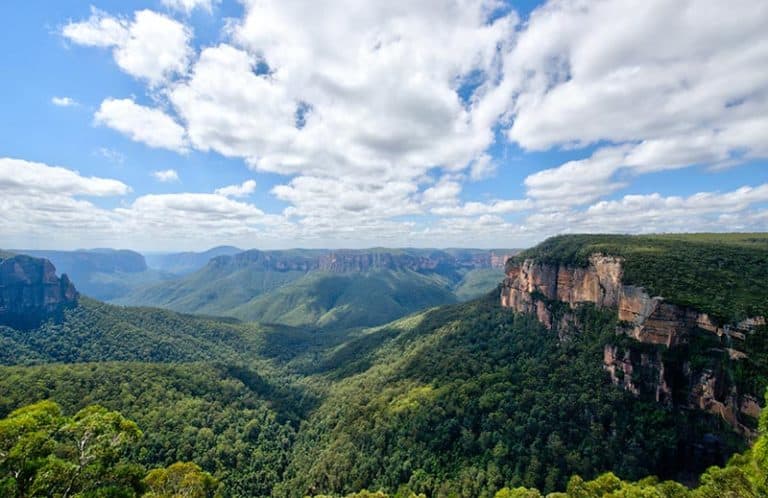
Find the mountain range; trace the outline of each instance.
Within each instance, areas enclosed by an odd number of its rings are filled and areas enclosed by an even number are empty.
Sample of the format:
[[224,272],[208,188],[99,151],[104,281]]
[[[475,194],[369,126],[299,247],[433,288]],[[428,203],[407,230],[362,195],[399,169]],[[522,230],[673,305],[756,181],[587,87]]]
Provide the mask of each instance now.
[[[275,287],[259,296],[280,296],[286,304],[272,316],[257,296],[258,316],[282,317],[296,309],[297,323],[269,323],[103,303],[80,295],[34,300],[49,287],[40,286],[48,261],[5,253],[1,260],[0,289],[21,288],[0,303],[0,402],[0,418],[27,402],[54,399],[69,414],[96,402],[135,420],[145,433],[129,456],[145,468],[193,460],[221,481],[225,496],[272,496],[343,495],[368,488],[400,496],[491,496],[501,489],[574,490],[575,473],[589,480],[608,470],[630,481],[651,475],[693,483],[708,466],[721,465],[755,440],[768,377],[768,308],[768,236],[761,234],[634,236],[562,236],[510,257],[497,283],[480,298],[434,307],[426,297],[414,314],[403,305],[394,321],[366,327],[360,317],[380,308],[374,298],[406,296],[460,282],[490,259],[475,253],[412,250],[243,252],[213,258],[204,268],[180,278],[190,287],[208,281],[232,302],[240,299],[236,283],[250,278],[260,290],[271,277]],[[720,491],[711,491],[713,471],[707,471],[700,496],[722,496],[735,483],[752,490],[752,473],[717,481]],[[40,315],[40,323],[17,325],[8,311],[21,298]],[[654,488],[655,496],[689,496],[681,485],[646,478],[635,485]],[[338,296],[333,303],[316,303],[336,290]],[[323,323],[329,308],[339,318]],[[743,472],[730,465],[722,476]],[[62,289],[65,278],[47,282]]]

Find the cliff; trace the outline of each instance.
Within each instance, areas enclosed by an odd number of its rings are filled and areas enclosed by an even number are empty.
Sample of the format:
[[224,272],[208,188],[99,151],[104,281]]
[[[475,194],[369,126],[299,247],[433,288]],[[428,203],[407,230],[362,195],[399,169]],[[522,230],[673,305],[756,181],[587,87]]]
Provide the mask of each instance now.
[[485,268],[501,268],[510,254],[500,254],[490,251],[474,250],[434,251],[426,250],[412,250],[396,251],[372,249],[370,250],[298,251],[271,251],[249,250],[233,255],[218,256],[212,259],[208,265],[219,268],[232,267],[238,268],[250,266],[266,270],[282,272],[289,271],[299,271],[306,272],[318,270],[333,273],[362,273],[378,270],[410,270],[420,272],[456,272],[462,270]]
[[56,269],[50,261],[23,255],[0,260],[0,324],[19,329],[28,329],[36,327],[49,319],[60,319],[65,308],[73,306],[77,303],[78,294],[74,286],[66,275],[56,277]]
[[[748,335],[765,326],[765,317],[754,317],[720,325],[707,314],[690,307],[672,303],[659,296],[651,296],[643,287],[624,284],[624,258],[595,253],[590,255],[586,266],[541,261],[531,258],[508,263],[500,297],[501,305],[519,312],[535,314],[540,322],[564,336],[574,320],[573,308],[588,302],[599,308],[615,310],[617,322],[617,339],[605,345],[603,363],[613,382],[636,395],[649,395],[661,403],[682,405],[707,411],[720,416],[738,431],[749,435],[754,424],[759,412],[759,393],[740,392],[722,367],[723,361],[738,362],[749,358],[744,343]],[[696,358],[688,357],[691,349],[696,349]]]

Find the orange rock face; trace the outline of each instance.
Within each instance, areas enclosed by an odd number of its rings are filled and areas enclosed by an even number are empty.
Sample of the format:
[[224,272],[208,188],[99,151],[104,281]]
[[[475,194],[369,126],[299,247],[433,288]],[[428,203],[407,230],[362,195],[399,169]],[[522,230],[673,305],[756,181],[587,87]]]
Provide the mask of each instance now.
[[[534,314],[547,328],[563,328],[568,316],[554,320],[548,302],[557,301],[569,304],[572,308],[582,303],[592,303],[601,308],[616,308],[621,324],[618,330],[640,342],[665,346],[671,348],[683,343],[694,330],[699,329],[740,341],[754,328],[766,324],[765,317],[756,317],[725,326],[717,326],[706,313],[668,303],[661,297],[652,297],[643,288],[622,284],[622,259],[593,253],[586,268],[544,264],[528,258],[517,266],[508,266],[500,297],[501,305],[519,312]],[[701,371],[691,380],[688,405],[720,416],[738,431],[748,435],[750,431],[739,420],[740,414],[756,418],[761,408],[752,396],[739,396],[725,388],[722,379],[710,371]],[[665,371],[669,366],[665,365],[660,354],[654,356],[629,350],[619,351],[615,346],[605,345],[603,363],[614,383],[637,395],[641,389],[633,380],[633,375],[638,368],[647,368],[654,372],[655,400],[666,403],[671,402],[672,390],[667,381]],[[736,348],[725,348],[730,360],[737,361],[746,358],[746,354]]]
[[537,316],[543,317],[542,322],[551,323],[552,317],[544,317],[547,313],[537,309],[532,294],[541,294],[545,299],[567,303],[572,307],[585,302],[593,303],[599,307],[617,307],[619,320],[628,324],[630,336],[641,342],[671,346],[678,344],[685,335],[696,327],[720,335],[732,335],[737,338],[743,337],[743,333],[765,323],[765,317],[752,318],[727,327],[716,326],[707,314],[665,302],[662,297],[651,297],[643,288],[622,284],[622,266],[620,258],[596,254],[591,256],[589,266],[584,268],[549,265],[526,259],[521,265],[509,269],[501,290],[501,305],[522,312],[536,312]]

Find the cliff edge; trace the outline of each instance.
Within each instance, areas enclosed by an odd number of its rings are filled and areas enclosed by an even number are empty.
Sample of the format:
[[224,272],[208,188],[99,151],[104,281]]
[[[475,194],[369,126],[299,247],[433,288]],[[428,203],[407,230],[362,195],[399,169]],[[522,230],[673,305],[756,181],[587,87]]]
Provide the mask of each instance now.
[[[602,252],[584,253],[580,262],[564,257],[558,258],[534,249],[508,261],[500,293],[501,305],[521,313],[533,313],[544,326],[559,333],[562,340],[579,327],[572,310],[587,303],[616,314],[616,337],[606,342],[602,362],[613,383],[638,396],[650,396],[662,403],[703,410],[718,415],[736,430],[748,436],[752,435],[760,410],[758,402],[766,385],[758,386],[744,377],[764,377],[765,371],[754,376],[757,363],[751,360],[750,355],[763,353],[753,350],[756,336],[763,337],[767,334],[765,315],[742,317],[736,315],[715,317],[690,305],[683,304],[684,300],[651,294],[642,286],[626,282],[625,269],[628,260],[637,256],[628,248],[638,240],[625,236],[625,247],[616,251],[619,255]],[[694,256],[688,269],[691,289],[707,285],[705,273],[697,274],[698,261]],[[645,253],[665,259],[664,252],[650,251],[648,237],[642,243]],[[561,236],[556,242],[578,246],[588,239],[571,240]],[[697,248],[685,247],[684,239],[677,239],[678,249],[694,255]],[[739,300],[740,293],[722,298]],[[728,265],[740,266],[740,261],[726,261]],[[722,309],[741,309],[734,303]],[[680,270],[669,271],[679,278]],[[614,237],[610,243],[616,245],[618,239]],[[638,260],[634,260],[636,275]],[[594,248],[605,248],[605,243]]]
[[56,269],[49,260],[36,258],[24,255],[17,255],[0,260],[0,324],[18,329],[31,329],[50,319],[60,319],[65,309],[77,305],[78,293],[67,275],[56,277]]

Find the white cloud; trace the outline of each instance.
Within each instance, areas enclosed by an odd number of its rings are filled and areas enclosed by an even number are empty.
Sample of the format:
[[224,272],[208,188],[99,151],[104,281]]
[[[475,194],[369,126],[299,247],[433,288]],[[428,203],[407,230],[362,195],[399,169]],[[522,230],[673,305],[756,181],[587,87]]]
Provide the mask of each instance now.
[[291,180],[289,184],[275,186],[271,191],[277,198],[292,204],[284,213],[288,216],[299,216],[306,225],[339,226],[353,226],[357,223],[363,224],[372,221],[422,212],[412,197],[418,192],[416,186],[410,182],[401,181],[361,183],[351,180],[300,176]]
[[462,188],[460,183],[457,180],[450,177],[444,177],[435,185],[425,190],[422,195],[422,202],[427,205],[444,205],[448,204],[452,205],[458,203],[458,198]]
[[61,167],[6,157],[0,159],[0,191],[5,195],[19,195],[26,196],[38,194],[53,194],[69,196],[81,195],[98,197],[123,195],[129,192],[130,188],[122,182],[116,180],[96,177],[82,177],[78,172]]
[[76,101],[70,97],[59,97],[55,96],[51,98],[51,103],[56,106],[63,107],[69,107],[78,105],[77,101]]
[[150,174],[158,181],[167,183],[168,182],[174,182],[179,181],[179,176],[176,170],[172,169],[165,170],[160,170],[154,171]]
[[62,35],[75,43],[88,46],[103,47],[121,46],[125,44],[129,36],[127,21],[113,17],[104,12],[92,7],[90,18],[86,21],[74,23],[72,21],[62,28]]
[[256,187],[256,182],[251,179],[246,181],[239,185],[232,185],[220,188],[215,190],[216,194],[225,196],[226,197],[243,197],[247,196],[251,194],[255,191]]
[[92,240],[89,235],[109,231],[117,225],[114,214],[78,197],[97,197],[120,196],[127,194],[131,189],[122,182],[112,179],[83,176],[76,171],[57,166],[11,158],[0,158],[0,211],[9,215],[0,217],[0,240],[41,243],[50,245],[52,240],[58,243],[65,240]]
[[[413,2],[401,0],[370,5],[354,1],[244,0],[244,17],[229,20],[218,45],[205,47],[197,54],[190,48],[192,31],[180,22],[150,11],[138,11],[131,20],[93,11],[88,21],[67,24],[63,35],[79,44],[112,48],[120,69],[146,81],[156,108],[143,107],[130,99],[105,99],[95,120],[147,145],[183,152],[192,149],[243,159],[251,169],[289,176],[270,193],[290,205],[281,216],[254,215],[239,233],[306,241],[399,240],[398,245],[416,241],[451,243],[485,239],[480,234],[530,242],[560,231],[636,231],[730,227],[765,227],[767,217],[760,205],[761,186],[724,193],[709,192],[687,197],[631,194],[637,175],[700,165],[693,175],[736,166],[751,160],[768,158],[768,47],[768,6],[758,1],[650,0],[639,6],[635,0],[550,0],[520,25],[515,14],[491,15],[501,4],[493,0]],[[526,198],[468,202],[462,198],[486,182],[466,186],[512,166],[491,147],[498,135],[527,150],[589,149],[572,160],[539,171],[524,164]],[[245,184],[224,187],[211,194],[182,194],[218,207],[249,189]],[[203,0],[163,0],[166,7],[188,13],[197,8],[210,11],[214,2]],[[445,217],[430,228],[422,225],[423,215]],[[503,216],[517,212],[522,221],[511,225]],[[256,228],[256,219],[269,220],[269,229]],[[169,213],[171,199],[164,198],[161,211]],[[127,211],[141,213],[145,200]],[[619,200],[600,201],[619,194]]]
[[763,231],[768,229],[768,218],[760,207],[768,201],[768,183],[753,187],[747,186],[728,192],[700,192],[687,197],[677,196],[663,196],[657,193],[644,195],[627,195],[618,200],[600,201],[583,210],[561,210],[553,212],[532,214],[525,223],[535,231],[547,234],[570,232],[607,232],[630,233],[711,231]]
[[117,130],[126,135],[134,141],[143,142],[151,147],[168,149],[183,152],[187,150],[184,128],[161,110],[142,106],[129,99],[114,99],[110,98],[103,101],[95,116],[96,122]]
[[482,155],[473,161],[470,167],[470,178],[473,180],[482,180],[494,176],[498,167],[497,162],[492,157],[492,156],[486,153]]
[[497,93],[505,92],[512,124],[507,137],[528,149],[543,150],[556,146],[577,147],[604,141],[616,144],[601,148],[590,157],[528,176],[525,182],[530,196],[559,205],[585,204],[630,184],[631,176],[699,164],[716,168],[733,166],[750,159],[768,157],[765,138],[768,128],[768,72],[761,70],[768,62],[768,48],[764,27],[768,21],[768,8],[764,3],[747,0],[723,3],[700,0],[671,1],[651,0],[639,8],[633,0],[616,0],[601,2],[552,1],[535,11],[518,37],[514,49],[504,58],[504,78]]
[[183,12],[187,14],[191,13],[194,9],[198,8],[211,14],[213,5],[219,2],[219,0],[161,0],[163,5],[171,9]]
[[120,68],[130,75],[145,80],[151,85],[156,86],[166,81],[174,75],[185,73],[192,53],[190,43],[192,36],[191,29],[176,20],[149,10],[143,10],[135,12],[133,21],[114,17],[96,9],[92,9],[90,18],[81,22],[71,22],[63,27],[62,34],[71,41],[81,45],[103,47],[113,47],[113,57]]
[[534,203],[527,199],[512,199],[510,200],[496,200],[489,203],[473,202],[468,202],[460,206],[445,206],[433,208],[432,213],[444,216],[462,216],[466,217],[488,215],[496,215],[513,213],[528,210],[532,208]]
[[139,197],[128,207],[115,209],[115,213],[121,217],[126,232],[141,233],[145,243],[158,244],[179,244],[179,240],[186,244],[194,243],[206,245],[213,241],[229,241],[240,240],[244,237],[253,239],[265,231],[265,227],[280,224],[281,218],[265,214],[254,205],[233,200],[222,195],[199,193],[177,193],[161,195],[153,194]]
[[[457,94],[457,87],[471,74],[480,74],[488,85],[497,68],[497,47],[506,42],[516,18],[512,14],[487,22],[494,3],[476,0],[459,5],[448,4],[438,7],[396,1],[373,6],[352,2],[248,2],[246,17],[230,29],[240,48],[225,44],[203,50],[189,80],[174,86],[169,97],[186,124],[194,147],[246,159],[255,168],[278,173],[338,177],[343,174],[362,179],[396,180],[415,179],[434,166],[462,170],[494,140],[490,120],[474,121],[474,102],[481,100],[485,91],[482,83],[466,105]],[[269,76],[254,74],[254,68],[262,61],[271,69]],[[297,126],[297,113],[302,114],[303,125]]]

